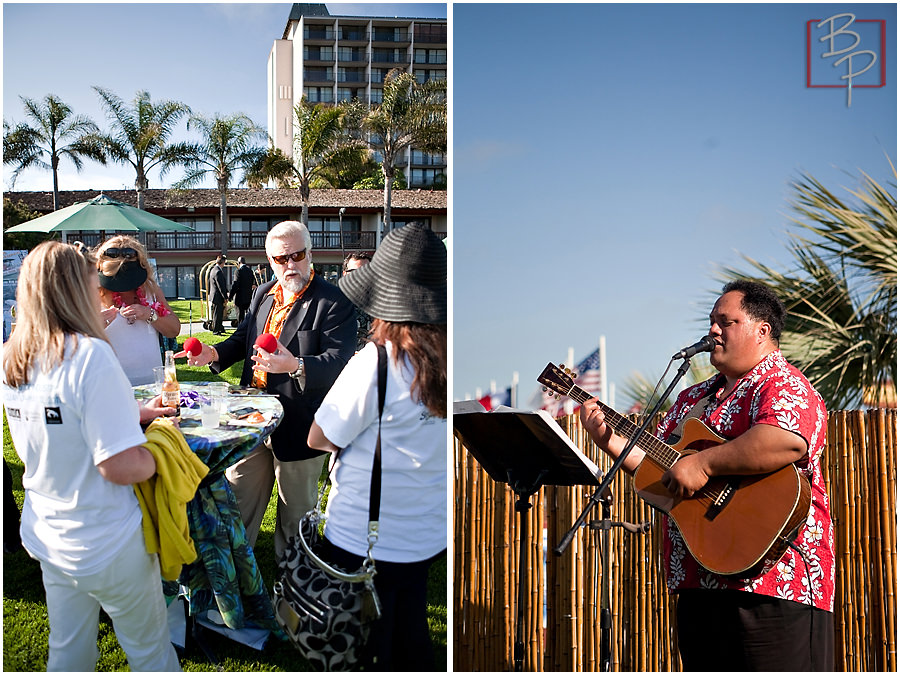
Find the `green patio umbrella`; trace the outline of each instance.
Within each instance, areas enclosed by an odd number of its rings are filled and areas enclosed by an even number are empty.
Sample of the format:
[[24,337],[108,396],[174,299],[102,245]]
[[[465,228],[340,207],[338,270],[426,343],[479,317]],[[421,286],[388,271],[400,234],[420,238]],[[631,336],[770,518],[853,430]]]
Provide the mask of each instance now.
[[49,233],[54,232],[90,230],[111,231],[194,231],[191,227],[161,217],[107,197],[102,193],[89,201],[81,202],[15,226],[8,228],[5,232],[38,232]]

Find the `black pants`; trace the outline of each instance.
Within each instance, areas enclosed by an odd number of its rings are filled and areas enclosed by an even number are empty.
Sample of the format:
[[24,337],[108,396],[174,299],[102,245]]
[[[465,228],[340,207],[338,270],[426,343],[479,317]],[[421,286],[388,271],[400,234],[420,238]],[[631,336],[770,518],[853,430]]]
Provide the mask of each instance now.
[[21,545],[20,532],[20,516],[18,508],[13,492],[11,472],[5,460],[4,461],[3,489],[4,491],[3,514],[3,539],[5,552],[14,552],[18,550]]
[[224,332],[223,317],[224,319],[224,303],[218,303],[212,302],[213,322],[212,331],[215,333],[219,333]]
[[[382,618],[374,624],[368,643],[371,652],[365,669],[385,672],[410,671],[421,672],[435,670],[434,656],[427,623],[427,606],[426,597],[428,569],[439,555],[426,560],[410,563],[395,563],[376,560],[375,586],[382,606]],[[322,556],[346,570],[357,570],[364,559],[332,544],[326,539],[326,548]]]
[[696,589],[679,592],[677,603],[678,637],[684,671],[834,671],[834,626],[832,613],[795,602],[741,591]]
[[239,326],[243,321],[249,308],[249,305],[245,306],[237,306],[237,311],[238,315],[237,320]]

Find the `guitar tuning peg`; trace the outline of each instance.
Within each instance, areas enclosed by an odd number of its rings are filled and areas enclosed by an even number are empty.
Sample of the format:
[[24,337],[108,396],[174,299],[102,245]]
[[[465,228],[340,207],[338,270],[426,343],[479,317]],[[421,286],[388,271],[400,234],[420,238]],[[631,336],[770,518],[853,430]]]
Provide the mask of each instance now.
[[560,364],[559,368],[563,370],[565,370],[566,369],[565,364]]

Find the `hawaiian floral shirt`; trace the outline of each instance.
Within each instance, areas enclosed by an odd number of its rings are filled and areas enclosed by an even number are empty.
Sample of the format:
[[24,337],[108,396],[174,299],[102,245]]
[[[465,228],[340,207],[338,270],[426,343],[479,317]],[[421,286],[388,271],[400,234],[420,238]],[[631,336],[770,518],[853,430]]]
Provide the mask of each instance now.
[[791,547],[776,565],[763,575],[748,579],[725,577],[710,572],[698,564],[687,549],[674,521],[664,517],[664,553],[668,588],[672,591],[695,588],[735,589],[808,604],[827,611],[833,611],[834,595],[834,534],[820,461],[826,438],[827,416],[824,402],[805,377],[776,350],[770,354],[740,380],[731,394],[719,401],[725,380],[719,375],[683,391],[658,428],[657,437],[665,439],[700,400],[715,392],[700,416],[701,420],[725,438],[735,438],[757,424],[769,424],[797,433],[808,442],[808,453],[796,463],[798,469],[809,478],[811,485],[811,505],[805,526],[800,528],[794,544],[805,553],[806,561]]

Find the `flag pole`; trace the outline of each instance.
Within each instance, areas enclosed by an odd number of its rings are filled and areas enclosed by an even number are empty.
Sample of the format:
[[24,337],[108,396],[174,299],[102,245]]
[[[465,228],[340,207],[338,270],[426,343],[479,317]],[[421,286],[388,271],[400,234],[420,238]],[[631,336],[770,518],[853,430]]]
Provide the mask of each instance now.
[[510,407],[517,408],[518,388],[519,379],[519,375],[518,371],[514,371],[510,388]]
[[609,401],[607,385],[606,345],[606,339],[604,334],[599,337],[599,360],[598,358],[600,374],[600,400],[609,406]]
[[[571,371],[574,367],[574,348],[569,346],[567,355],[566,366]],[[571,415],[574,411],[574,402],[569,398],[567,396],[564,405],[564,410],[566,415]]]

